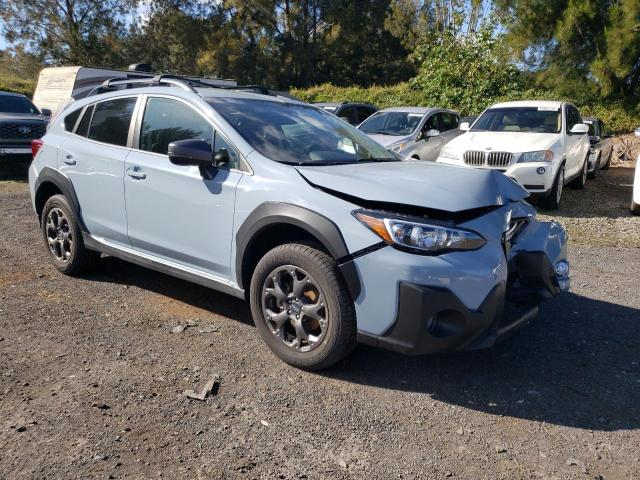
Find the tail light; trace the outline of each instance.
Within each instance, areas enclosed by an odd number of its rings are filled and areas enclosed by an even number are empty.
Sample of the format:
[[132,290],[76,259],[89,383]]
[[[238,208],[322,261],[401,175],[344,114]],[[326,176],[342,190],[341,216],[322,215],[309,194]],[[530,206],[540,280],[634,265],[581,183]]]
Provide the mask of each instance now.
[[33,157],[34,159],[39,150],[40,150],[44,143],[42,139],[35,139],[31,141],[32,158]]

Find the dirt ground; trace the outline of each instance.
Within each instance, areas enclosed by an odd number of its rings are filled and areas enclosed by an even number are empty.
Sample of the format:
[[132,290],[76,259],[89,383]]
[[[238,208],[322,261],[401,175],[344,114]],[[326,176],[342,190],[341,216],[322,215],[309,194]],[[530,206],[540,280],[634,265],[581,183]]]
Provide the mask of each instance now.
[[[539,318],[513,338],[491,350],[453,355],[407,357],[361,346],[345,362],[321,374],[301,372],[278,361],[260,341],[251,321],[248,306],[239,300],[111,258],[103,258],[95,272],[81,279],[61,276],[48,264],[20,169],[0,175],[0,479],[172,478],[393,479],[433,478],[474,479],[631,479],[640,477],[640,249],[640,219],[628,216],[632,170],[630,165],[603,172],[582,191],[566,190],[565,205],[553,216],[568,226],[571,237],[572,291],[543,305]],[[220,385],[205,402],[184,397],[184,389],[198,390],[216,374]],[[187,327],[175,334],[175,326]]]

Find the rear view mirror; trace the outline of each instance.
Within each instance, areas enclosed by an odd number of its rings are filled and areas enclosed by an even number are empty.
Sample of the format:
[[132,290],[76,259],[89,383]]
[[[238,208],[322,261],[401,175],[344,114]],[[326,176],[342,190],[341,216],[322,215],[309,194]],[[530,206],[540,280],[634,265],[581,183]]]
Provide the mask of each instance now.
[[222,148],[215,153],[213,159],[213,165],[219,168],[222,167],[227,167],[230,163],[231,159],[228,151],[226,148]]
[[635,135],[640,137],[640,127],[638,127],[635,131]]
[[587,134],[589,130],[589,126],[586,124],[582,123],[578,123],[573,126],[570,131],[571,134]]
[[462,122],[461,124],[460,122],[459,129],[462,131],[466,131],[470,130],[470,126],[469,122]]

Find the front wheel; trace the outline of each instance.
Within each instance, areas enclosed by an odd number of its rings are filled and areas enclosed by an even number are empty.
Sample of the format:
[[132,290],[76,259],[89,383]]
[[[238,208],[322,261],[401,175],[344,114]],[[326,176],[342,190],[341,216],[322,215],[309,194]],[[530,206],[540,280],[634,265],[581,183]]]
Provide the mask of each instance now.
[[560,168],[557,174],[552,188],[548,196],[544,197],[539,200],[539,204],[544,208],[553,210],[558,209],[561,201],[565,179],[565,165],[563,164]]
[[588,173],[588,178],[591,179],[595,179],[597,175],[600,168],[601,157],[601,153],[599,153],[594,165],[594,169],[593,171]]
[[280,359],[295,367],[311,370],[318,370],[329,367],[349,354],[356,344],[356,322],[354,305],[335,260],[325,253],[309,245],[291,243],[279,246],[268,252],[259,262],[252,277],[250,289],[250,301],[253,320],[260,335],[267,345]]

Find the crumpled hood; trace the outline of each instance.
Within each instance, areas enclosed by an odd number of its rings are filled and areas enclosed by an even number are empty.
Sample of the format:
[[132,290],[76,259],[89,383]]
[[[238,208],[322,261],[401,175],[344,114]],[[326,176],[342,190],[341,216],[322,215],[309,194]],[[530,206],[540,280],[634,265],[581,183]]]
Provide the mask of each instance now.
[[30,114],[6,113],[0,113],[0,122],[10,121],[13,122],[38,123],[47,123],[47,117],[42,115]]
[[410,135],[404,136],[389,135],[373,134],[369,135],[369,137],[378,143],[385,147],[388,147],[396,143],[401,143],[399,142],[407,141],[410,137]]
[[536,151],[549,149],[559,139],[559,134],[548,133],[516,132],[476,132],[470,131],[453,139],[448,145],[457,149],[465,150],[477,150],[484,151],[488,148],[494,151],[517,153],[532,151]]
[[428,162],[414,161],[404,162],[383,162],[311,167],[297,167],[298,172],[312,185],[369,201],[386,202],[421,207],[452,212],[457,212],[491,206],[501,205],[526,198],[529,193],[512,180],[495,170],[472,169]]

